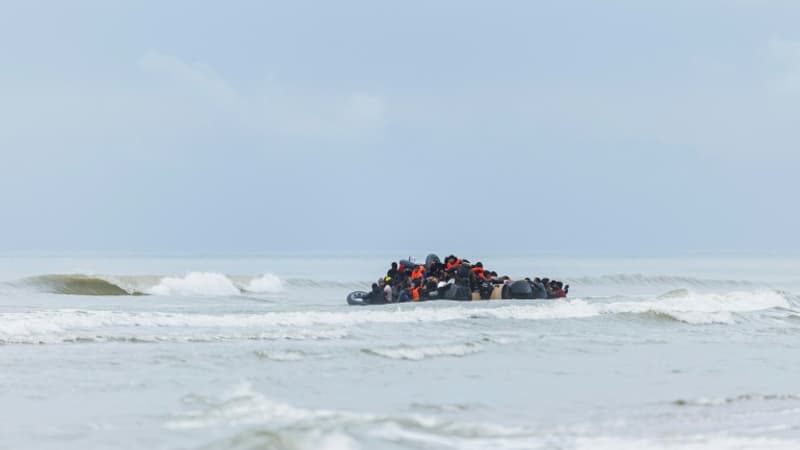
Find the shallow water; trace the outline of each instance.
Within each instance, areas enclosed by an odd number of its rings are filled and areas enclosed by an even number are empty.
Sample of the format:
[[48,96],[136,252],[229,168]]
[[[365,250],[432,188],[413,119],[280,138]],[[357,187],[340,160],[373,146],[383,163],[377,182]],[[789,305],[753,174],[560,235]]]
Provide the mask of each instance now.
[[347,292],[365,287],[384,272],[392,256],[336,255],[278,255],[227,257],[0,257],[0,449],[22,448],[307,449],[439,449],[800,448],[800,298],[800,261],[783,259],[601,259],[557,257],[481,257],[486,266],[511,276],[540,275],[563,279],[572,286],[569,300],[549,301],[441,302],[355,307],[344,304]]

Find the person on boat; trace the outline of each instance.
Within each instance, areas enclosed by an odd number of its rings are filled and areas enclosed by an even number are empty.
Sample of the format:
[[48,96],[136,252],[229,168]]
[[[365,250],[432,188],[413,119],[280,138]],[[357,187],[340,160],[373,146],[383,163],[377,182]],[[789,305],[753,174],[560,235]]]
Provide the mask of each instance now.
[[448,272],[454,272],[459,267],[462,265],[462,260],[454,255],[451,255],[447,257],[446,261],[445,270]]
[[556,282],[555,283],[555,288],[554,290],[555,298],[566,298],[569,290],[569,285],[564,286],[562,282],[558,281]]
[[426,270],[424,265],[419,265],[413,269],[411,273],[410,278],[411,282],[413,283],[418,280],[421,282],[424,281],[426,274]]
[[380,304],[385,303],[384,295],[382,290],[378,283],[373,283],[370,292],[363,297],[364,301],[369,304]]
[[407,302],[411,301],[412,297],[412,291],[410,281],[407,280],[404,284],[400,286],[398,295],[397,302]]
[[439,298],[438,289],[439,279],[434,276],[429,276],[425,281],[421,287],[420,292],[420,300],[435,298]]
[[391,303],[393,302],[391,281],[391,277],[386,277],[379,285],[381,288],[383,293],[384,299],[386,303]]
[[397,262],[392,262],[391,265],[390,269],[388,270],[386,275],[387,277],[396,278],[398,273],[398,266]]
[[479,261],[471,267],[471,271],[481,280],[485,280],[487,279],[485,271],[482,262]]

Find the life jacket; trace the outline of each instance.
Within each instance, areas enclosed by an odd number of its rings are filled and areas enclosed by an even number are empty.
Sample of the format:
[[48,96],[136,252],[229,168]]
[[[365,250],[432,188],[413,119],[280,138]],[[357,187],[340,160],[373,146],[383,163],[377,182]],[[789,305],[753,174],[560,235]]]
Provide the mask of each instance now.
[[481,280],[485,280],[486,278],[484,269],[481,267],[475,267],[471,269]]
[[447,263],[446,270],[449,271],[461,265],[462,264],[462,260],[459,258],[457,258],[456,261]]
[[420,301],[420,287],[419,287],[412,289],[412,301]]
[[425,270],[424,266],[420,265],[412,272],[411,277],[410,277],[412,281],[418,279],[424,278],[424,274]]

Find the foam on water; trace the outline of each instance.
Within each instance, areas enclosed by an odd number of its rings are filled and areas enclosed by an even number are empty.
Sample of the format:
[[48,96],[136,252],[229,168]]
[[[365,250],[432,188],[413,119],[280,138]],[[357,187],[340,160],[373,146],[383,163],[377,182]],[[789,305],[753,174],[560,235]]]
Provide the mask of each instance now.
[[482,348],[479,344],[471,343],[464,344],[442,345],[420,346],[404,346],[384,348],[368,348],[362,349],[365,353],[392,359],[417,361],[434,357],[460,357],[469,355],[480,352]]
[[155,295],[170,296],[229,296],[241,294],[241,290],[235,285],[231,279],[224,275],[216,273],[196,272],[192,272],[183,277],[165,277],[159,283],[148,290],[148,293]]
[[281,351],[277,350],[273,351],[259,350],[254,353],[259,357],[265,359],[276,361],[286,362],[293,361],[299,361],[305,358],[305,354],[300,351]]
[[653,313],[664,314],[677,320],[691,324],[702,324],[719,323],[728,324],[736,322],[734,313],[760,311],[775,308],[788,308],[792,306],[784,295],[776,291],[769,290],[749,292],[735,292],[724,294],[695,294],[687,290],[673,291],[666,295],[653,299],[642,301],[616,302],[600,306],[599,311],[605,314],[634,313],[634,314]]
[[[219,314],[113,311],[91,310],[44,310],[29,312],[0,313],[0,342],[57,342],[67,338],[76,339],[81,337],[108,336],[130,337],[158,327],[159,335],[168,336],[177,329],[189,329],[202,336],[226,335],[222,330],[249,328],[269,333],[282,332],[281,328],[304,329],[331,327],[346,331],[348,327],[365,324],[400,324],[420,322],[470,321],[491,319],[506,320],[561,320],[625,314],[660,314],[689,324],[736,323],[737,314],[781,308],[788,309],[792,306],[784,295],[775,291],[760,291],[706,295],[691,294],[648,299],[637,301],[609,302],[589,301],[580,299],[527,302],[486,302],[444,307],[427,304],[379,307],[344,311],[304,311],[226,314]],[[234,292],[235,288],[229,279],[207,274],[191,274],[183,279],[173,279],[160,285],[172,292],[190,292],[201,285],[207,290],[213,284],[218,291]]]
[[278,293],[284,290],[283,282],[278,276],[269,273],[253,279],[247,284],[244,290],[248,292],[259,293]]
[[800,442],[796,440],[760,437],[731,436],[724,433],[706,434],[669,434],[645,438],[617,436],[589,429],[582,425],[540,429],[531,425],[519,426],[486,422],[473,422],[416,413],[378,414],[330,409],[302,408],[271,399],[253,390],[249,383],[240,383],[219,399],[194,396],[186,400],[190,409],[176,414],[166,424],[167,429],[189,433],[205,429],[237,429],[229,439],[215,442],[215,448],[241,448],[315,449],[331,443],[341,444],[348,448],[380,448],[392,444],[407,448],[459,449],[477,449],[492,448],[506,450],[559,448],[580,450],[587,449],[707,449],[718,450],[751,449],[795,449]]

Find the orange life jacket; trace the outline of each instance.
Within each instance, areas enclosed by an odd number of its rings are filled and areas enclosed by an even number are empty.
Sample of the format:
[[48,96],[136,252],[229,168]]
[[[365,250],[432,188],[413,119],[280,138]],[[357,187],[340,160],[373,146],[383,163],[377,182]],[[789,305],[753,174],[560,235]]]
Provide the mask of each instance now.
[[414,270],[411,275],[411,280],[415,280],[423,277],[425,269],[424,266],[420,265],[415,269]]
[[419,287],[412,289],[412,301],[420,301],[420,287]]
[[449,271],[454,268],[460,266],[462,263],[462,261],[459,257],[456,261],[448,263],[446,267],[446,270]]
[[484,271],[485,270],[481,267],[475,267],[471,269],[480,279],[484,280],[486,279]]

